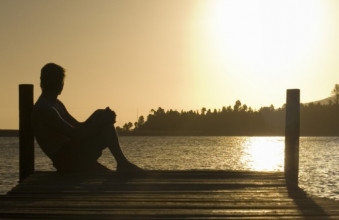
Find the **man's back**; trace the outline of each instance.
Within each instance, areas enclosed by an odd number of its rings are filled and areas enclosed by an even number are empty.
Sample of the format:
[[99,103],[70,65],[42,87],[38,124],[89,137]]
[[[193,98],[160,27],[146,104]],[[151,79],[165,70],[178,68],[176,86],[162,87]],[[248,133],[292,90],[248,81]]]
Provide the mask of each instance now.
[[71,134],[70,130],[72,127],[64,118],[65,113],[63,110],[63,106],[61,102],[57,100],[56,104],[51,102],[43,96],[40,97],[35,104],[33,109],[32,118],[33,131],[37,141],[42,149],[50,159],[54,157],[55,153],[71,139]]

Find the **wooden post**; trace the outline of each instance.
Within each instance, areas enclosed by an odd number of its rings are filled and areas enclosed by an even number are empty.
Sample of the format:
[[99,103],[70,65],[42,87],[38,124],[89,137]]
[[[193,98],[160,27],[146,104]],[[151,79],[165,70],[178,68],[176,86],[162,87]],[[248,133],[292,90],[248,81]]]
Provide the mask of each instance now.
[[19,180],[20,182],[34,172],[34,138],[32,129],[31,124],[31,116],[33,108],[33,85],[29,84],[20,84],[19,87]]
[[285,162],[284,166],[285,176],[287,184],[294,187],[298,187],[298,182],[299,160],[299,147],[300,125],[300,89],[287,89],[286,110],[285,133]]

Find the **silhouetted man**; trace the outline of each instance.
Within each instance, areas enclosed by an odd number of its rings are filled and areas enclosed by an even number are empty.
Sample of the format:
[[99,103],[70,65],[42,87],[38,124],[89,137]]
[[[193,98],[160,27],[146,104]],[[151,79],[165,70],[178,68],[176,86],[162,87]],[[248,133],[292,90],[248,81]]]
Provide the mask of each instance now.
[[80,171],[84,172],[89,171],[98,171],[109,170],[105,167],[96,161],[102,155],[102,150],[108,147],[115,158],[117,162],[117,171],[124,172],[135,172],[142,171],[142,169],[128,161],[121,150],[117,134],[114,125],[116,117],[115,112],[108,108],[95,111],[85,122],[80,123],[69,114],[62,102],[57,99],[58,95],[62,92],[64,84],[65,70],[59,65],[52,63],[48,63],[41,69],[40,84],[42,91],[41,95],[34,106],[32,118],[33,130],[37,141],[44,152],[53,162],[54,167],[59,171],[64,171],[69,172]]

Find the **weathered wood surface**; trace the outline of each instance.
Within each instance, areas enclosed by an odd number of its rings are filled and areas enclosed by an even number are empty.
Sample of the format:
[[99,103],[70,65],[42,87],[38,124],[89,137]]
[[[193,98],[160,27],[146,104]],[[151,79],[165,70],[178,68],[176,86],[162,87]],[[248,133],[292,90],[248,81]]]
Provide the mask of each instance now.
[[289,185],[293,185],[296,187],[298,186],[299,164],[299,147],[300,125],[300,89],[288,89],[286,96],[286,106],[285,129],[285,156],[284,171],[287,181]]
[[19,180],[21,181],[34,172],[34,137],[32,129],[31,121],[31,117],[33,109],[33,85],[29,84],[20,84],[19,87]]
[[86,174],[62,174],[54,172],[36,172],[18,185],[6,195],[0,197],[0,219],[26,218],[31,219],[339,219],[339,203],[331,200],[308,197],[301,189],[287,189],[283,173],[263,172],[190,171],[151,171],[146,174],[137,176],[121,176],[115,173]]

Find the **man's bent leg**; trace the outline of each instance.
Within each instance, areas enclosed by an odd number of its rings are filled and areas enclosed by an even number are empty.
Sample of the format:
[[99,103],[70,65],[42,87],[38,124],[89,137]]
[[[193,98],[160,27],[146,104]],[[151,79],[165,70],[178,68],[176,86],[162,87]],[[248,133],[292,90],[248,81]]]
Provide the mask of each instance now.
[[102,133],[102,137],[105,141],[109,149],[116,160],[118,164],[121,163],[128,161],[121,149],[117,133],[114,126],[112,125],[108,125],[103,129]]
[[57,153],[53,159],[53,164],[55,168],[59,171],[64,172],[77,172],[98,171],[102,171],[103,166],[98,163],[97,160],[101,155],[103,149],[108,146],[101,140],[99,136],[94,136],[89,138],[88,137],[83,140],[79,142],[71,142],[60,149]]
[[117,162],[117,169],[118,171],[127,172],[136,172],[141,171],[143,170],[130,162],[128,160],[123,153],[121,149],[118,136],[115,128],[113,125],[109,125],[103,129],[103,135],[113,156],[114,156]]
[[65,146],[57,152],[53,159],[53,164],[56,169],[61,172],[84,172],[89,171],[96,161],[93,154],[92,153],[92,157],[87,157],[88,153],[73,147],[74,146]]

